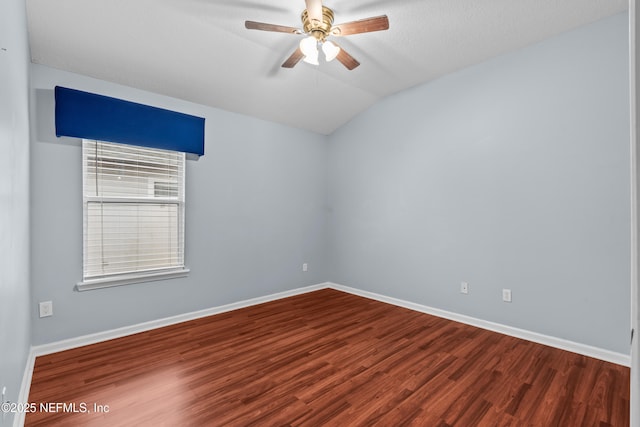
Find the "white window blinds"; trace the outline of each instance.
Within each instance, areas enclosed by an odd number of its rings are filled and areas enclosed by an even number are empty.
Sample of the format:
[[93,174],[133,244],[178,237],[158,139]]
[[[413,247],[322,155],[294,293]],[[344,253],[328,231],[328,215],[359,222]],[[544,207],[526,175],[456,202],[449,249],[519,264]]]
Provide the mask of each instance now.
[[183,153],[88,140],[83,140],[83,170],[84,238],[83,283],[123,277],[154,275],[184,270],[184,193],[185,157]]

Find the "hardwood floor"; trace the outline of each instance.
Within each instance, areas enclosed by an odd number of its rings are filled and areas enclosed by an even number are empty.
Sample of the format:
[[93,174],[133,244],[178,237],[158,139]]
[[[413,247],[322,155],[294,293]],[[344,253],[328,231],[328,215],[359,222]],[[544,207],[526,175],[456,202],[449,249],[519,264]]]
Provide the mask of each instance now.
[[333,290],[327,289],[37,358],[34,371],[29,402],[71,404],[80,412],[86,404],[87,413],[68,413],[74,407],[53,406],[53,412],[39,411],[27,414],[26,426],[404,426],[609,426],[629,426],[629,369],[624,367]]

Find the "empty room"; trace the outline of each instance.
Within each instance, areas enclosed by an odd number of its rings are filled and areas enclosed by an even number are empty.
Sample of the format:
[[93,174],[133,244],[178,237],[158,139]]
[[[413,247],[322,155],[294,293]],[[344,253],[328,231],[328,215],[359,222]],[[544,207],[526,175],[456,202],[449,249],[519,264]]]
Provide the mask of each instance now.
[[19,426],[640,426],[640,379],[638,367],[638,278],[636,5],[634,0],[482,0],[478,1],[276,0],[269,2],[220,0],[3,0],[0,15],[0,427]]

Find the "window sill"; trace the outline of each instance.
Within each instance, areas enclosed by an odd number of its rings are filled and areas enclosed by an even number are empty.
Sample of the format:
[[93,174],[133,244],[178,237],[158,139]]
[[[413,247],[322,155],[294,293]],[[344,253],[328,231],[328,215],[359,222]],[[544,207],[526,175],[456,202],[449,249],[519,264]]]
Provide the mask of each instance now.
[[132,284],[176,278],[187,277],[190,271],[188,268],[178,270],[129,274],[112,277],[107,277],[94,279],[90,279],[77,283],[76,288],[79,291],[85,291]]

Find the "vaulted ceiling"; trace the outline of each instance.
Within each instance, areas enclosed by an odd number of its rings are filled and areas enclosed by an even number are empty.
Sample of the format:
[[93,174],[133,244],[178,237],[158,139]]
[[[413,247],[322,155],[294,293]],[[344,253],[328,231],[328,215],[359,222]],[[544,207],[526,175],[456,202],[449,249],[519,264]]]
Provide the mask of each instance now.
[[301,62],[293,69],[279,67],[296,48],[302,35],[245,30],[244,21],[249,20],[301,27],[300,14],[305,8],[305,0],[27,0],[28,28],[33,62],[161,94],[289,125],[328,135],[383,97],[441,76],[627,9],[628,0],[325,0],[323,4],[335,11],[335,24],[386,14],[390,23],[390,30],[338,38],[339,44],[362,64],[350,72],[337,61],[326,63],[321,58],[319,67]]

